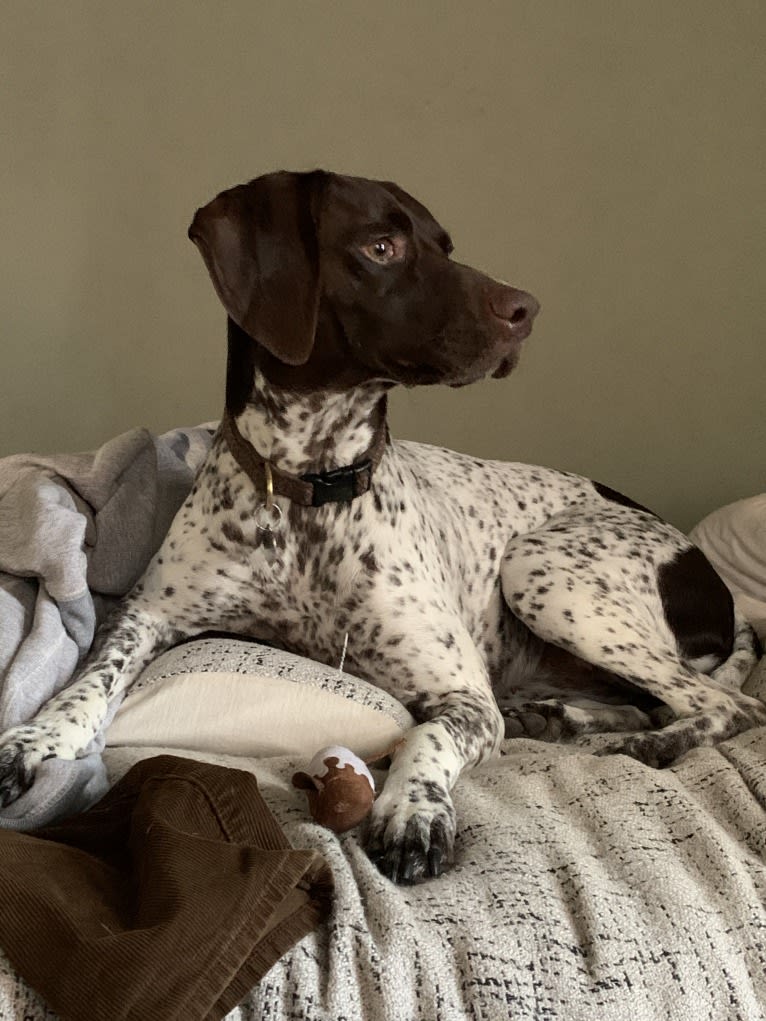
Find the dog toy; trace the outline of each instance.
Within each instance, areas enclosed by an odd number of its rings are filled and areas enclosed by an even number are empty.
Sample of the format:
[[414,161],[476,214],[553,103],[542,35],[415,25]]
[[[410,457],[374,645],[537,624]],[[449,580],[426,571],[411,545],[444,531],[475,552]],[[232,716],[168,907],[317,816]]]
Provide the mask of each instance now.
[[[292,778],[293,786],[306,791],[310,813],[315,822],[339,834],[351,829],[363,820],[372,807],[375,795],[375,781],[365,762],[344,746],[329,746],[316,753],[305,771],[296,772]],[[379,756],[369,761],[376,761]]]

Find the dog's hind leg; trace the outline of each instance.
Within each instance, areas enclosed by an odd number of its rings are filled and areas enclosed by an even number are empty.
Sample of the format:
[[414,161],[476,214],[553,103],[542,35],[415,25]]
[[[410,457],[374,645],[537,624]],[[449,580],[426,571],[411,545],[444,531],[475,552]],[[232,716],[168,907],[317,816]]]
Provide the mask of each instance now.
[[657,724],[664,724],[661,728],[641,734],[612,737],[598,743],[595,749],[598,754],[623,753],[657,767],[668,765],[686,751],[701,745],[711,745],[734,736],[752,727],[766,725],[766,706],[758,699],[738,690],[755,662],[752,629],[737,613],[735,634],[731,655],[708,675],[695,670],[693,664],[666,662],[653,671],[654,678],[668,677],[671,693],[652,715]]
[[606,705],[582,699],[564,701],[561,697],[524,702],[519,705],[499,703],[505,723],[505,738],[525,737],[548,741],[575,740],[588,734],[599,733],[632,732],[652,728],[652,718],[637,707],[629,705]]
[[[766,723],[766,706],[738,690],[756,658],[754,636],[749,626],[734,615],[727,619],[726,591],[720,600],[720,579],[710,579],[711,596],[701,582],[689,596],[693,612],[687,612],[680,588],[670,599],[668,580],[678,563],[683,567],[698,555],[678,543],[668,556],[668,540],[640,543],[642,537],[623,540],[631,523],[604,521],[595,542],[593,528],[561,522],[550,537],[521,536],[511,541],[500,570],[503,592],[510,609],[534,634],[600,669],[608,671],[661,705],[648,713],[657,729],[610,738],[597,749],[606,752],[623,752],[652,765],[666,765],[691,748],[729,738],[748,728]],[[717,607],[716,617],[704,615],[711,604]],[[596,730],[590,725],[579,730],[580,735]]]
[[596,666],[538,637],[514,614],[507,609],[501,624],[503,654],[493,682],[493,690],[505,723],[505,738],[524,737],[549,741],[572,741],[586,734],[608,732],[632,732],[653,727],[649,713],[658,707],[658,701],[630,684],[617,674]]

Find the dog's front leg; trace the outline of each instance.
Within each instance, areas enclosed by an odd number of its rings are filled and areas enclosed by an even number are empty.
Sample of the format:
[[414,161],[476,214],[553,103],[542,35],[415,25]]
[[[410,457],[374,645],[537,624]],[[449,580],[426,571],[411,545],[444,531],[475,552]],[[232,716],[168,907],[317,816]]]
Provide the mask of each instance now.
[[171,628],[165,619],[147,606],[140,597],[128,599],[102,627],[82,671],[77,679],[48,701],[31,721],[8,730],[0,739],[0,805],[4,806],[17,799],[33,782],[36,769],[43,760],[55,757],[74,759],[86,749],[103,725],[110,701],[125,690],[153,657],[182,637],[177,628]]
[[454,670],[441,659],[438,669],[429,661],[420,672],[415,661],[411,669],[419,678],[418,692],[413,696],[401,695],[417,719],[425,721],[411,729],[393,754],[390,769],[381,794],[375,802],[368,826],[367,852],[383,874],[398,883],[411,883],[439,875],[452,860],[456,828],[455,812],[450,792],[463,769],[475,765],[496,753],[503,735],[503,721],[493,695],[486,669],[477,650],[467,637],[461,657],[453,662]]

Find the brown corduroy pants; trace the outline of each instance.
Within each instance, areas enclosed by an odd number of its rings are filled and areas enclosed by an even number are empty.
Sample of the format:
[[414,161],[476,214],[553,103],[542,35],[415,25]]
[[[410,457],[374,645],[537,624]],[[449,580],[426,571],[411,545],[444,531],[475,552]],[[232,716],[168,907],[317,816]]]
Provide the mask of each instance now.
[[332,885],[329,869],[317,851],[292,849],[262,799],[255,778],[247,772],[165,755],[139,762],[98,804],[80,815],[32,834],[0,830],[0,944],[18,971],[65,1021],[217,1021],[237,1004],[285,951],[315,927],[329,908]]

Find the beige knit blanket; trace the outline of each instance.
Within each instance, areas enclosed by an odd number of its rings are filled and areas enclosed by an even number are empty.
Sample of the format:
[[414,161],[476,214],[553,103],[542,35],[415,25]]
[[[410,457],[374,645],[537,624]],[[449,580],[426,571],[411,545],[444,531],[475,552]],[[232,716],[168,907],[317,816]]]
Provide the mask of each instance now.
[[[279,960],[228,1021],[417,1021],[759,1021],[766,1016],[766,727],[712,748],[696,749],[671,768],[658,772],[624,757],[597,758],[577,749],[517,740],[505,744],[503,757],[463,777],[455,790],[460,829],[455,866],[446,876],[413,888],[395,888],[369,863],[354,832],[339,838],[309,822],[302,794],[289,786],[295,760],[217,760],[255,771],[264,798],[294,846],[317,848],[330,864],[337,888],[330,921]],[[53,1021],[36,997],[0,967],[0,1020]],[[116,776],[151,750],[108,750],[108,768]]]

